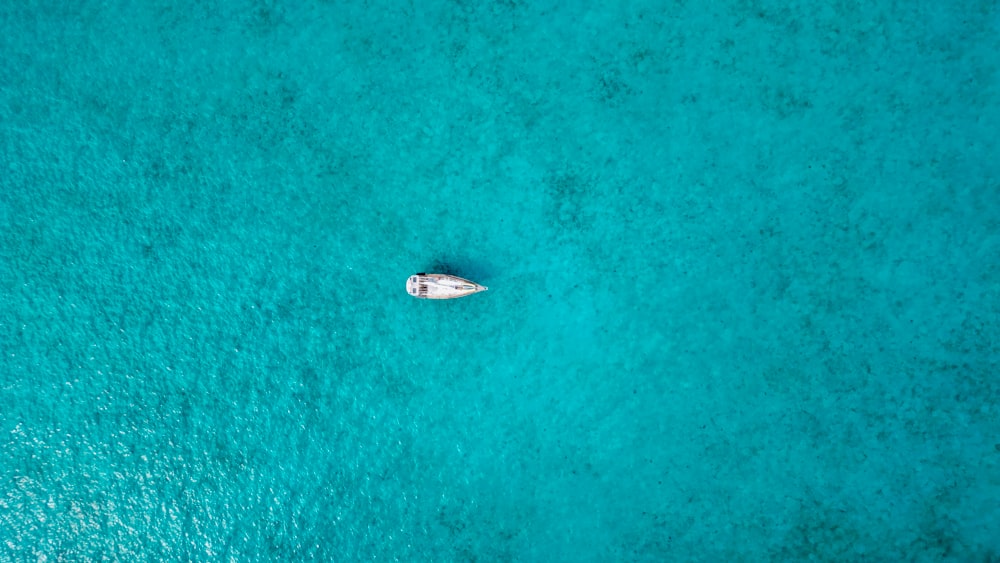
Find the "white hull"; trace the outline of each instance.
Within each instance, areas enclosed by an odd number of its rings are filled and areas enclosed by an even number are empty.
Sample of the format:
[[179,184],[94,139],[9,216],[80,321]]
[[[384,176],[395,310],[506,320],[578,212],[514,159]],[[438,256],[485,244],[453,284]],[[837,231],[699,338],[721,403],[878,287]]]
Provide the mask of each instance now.
[[449,299],[461,297],[487,290],[489,288],[462,278],[445,274],[432,274],[420,273],[409,277],[406,285],[408,293],[414,297],[424,299]]

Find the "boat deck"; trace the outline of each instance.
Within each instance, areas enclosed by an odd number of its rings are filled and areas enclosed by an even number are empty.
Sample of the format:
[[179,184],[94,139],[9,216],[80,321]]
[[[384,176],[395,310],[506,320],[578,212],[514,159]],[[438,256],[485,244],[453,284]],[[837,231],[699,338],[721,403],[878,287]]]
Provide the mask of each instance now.
[[488,288],[462,278],[445,274],[430,274],[420,273],[409,277],[407,281],[407,292],[414,297],[429,299],[447,299],[460,297],[487,290]]

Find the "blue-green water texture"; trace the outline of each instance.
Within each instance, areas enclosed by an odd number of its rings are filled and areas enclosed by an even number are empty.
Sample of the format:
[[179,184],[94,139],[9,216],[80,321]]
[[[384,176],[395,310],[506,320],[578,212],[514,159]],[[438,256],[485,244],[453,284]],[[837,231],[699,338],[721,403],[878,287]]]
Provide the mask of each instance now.
[[[1000,561],[1000,5],[993,1],[624,0],[615,2],[506,1],[10,0],[0,6],[0,561],[710,561]],[[491,287],[484,293],[448,302],[414,299],[404,284],[416,272],[449,272]]]

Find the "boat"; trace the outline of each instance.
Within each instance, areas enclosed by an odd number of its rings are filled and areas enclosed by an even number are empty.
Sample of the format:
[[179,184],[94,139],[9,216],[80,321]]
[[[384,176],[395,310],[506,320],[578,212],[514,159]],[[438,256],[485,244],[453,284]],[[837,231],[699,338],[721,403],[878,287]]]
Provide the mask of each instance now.
[[488,288],[465,279],[447,274],[419,273],[409,277],[406,284],[407,292],[413,297],[425,299],[449,299],[461,297],[488,290]]

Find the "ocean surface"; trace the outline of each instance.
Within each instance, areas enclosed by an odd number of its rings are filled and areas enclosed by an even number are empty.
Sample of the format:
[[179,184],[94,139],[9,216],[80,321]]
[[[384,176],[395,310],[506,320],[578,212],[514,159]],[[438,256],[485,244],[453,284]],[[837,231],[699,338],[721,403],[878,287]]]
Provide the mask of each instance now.
[[[991,0],[930,1],[626,0],[615,2],[503,1],[8,0],[0,8],[0,561],[642,561],[1000,561],[1000,5]],[[486,293],[444,303],[413,299],[403,289],[407,276],[422,271],[454,273],[491,287]]]

